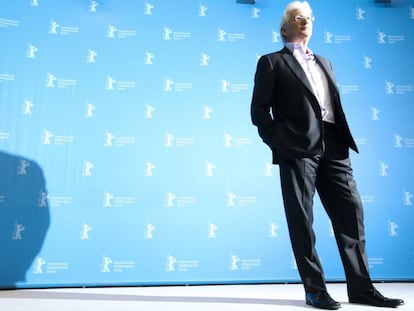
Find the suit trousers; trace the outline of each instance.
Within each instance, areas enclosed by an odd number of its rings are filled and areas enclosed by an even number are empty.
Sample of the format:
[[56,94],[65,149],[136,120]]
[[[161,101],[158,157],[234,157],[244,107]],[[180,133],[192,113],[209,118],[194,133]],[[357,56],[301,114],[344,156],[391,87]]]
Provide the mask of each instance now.
[[316,238],[313,228],[313,201],[316,189],[325,210],[331,221],[336,241],[347,281],[348,296],[355,297],[365,291],[374,290],[369,274],[365,247],[364,218],[362,204],[353,175],[347,144],[341,138],[338,126],[324,123],[324,150],[323,154],[307,158],[295,158],[279,155],[280,176],[284,206],[291,242],[299,273],[306,293],[311,293],[319,291],[326,291],[324,272],[315,245]]

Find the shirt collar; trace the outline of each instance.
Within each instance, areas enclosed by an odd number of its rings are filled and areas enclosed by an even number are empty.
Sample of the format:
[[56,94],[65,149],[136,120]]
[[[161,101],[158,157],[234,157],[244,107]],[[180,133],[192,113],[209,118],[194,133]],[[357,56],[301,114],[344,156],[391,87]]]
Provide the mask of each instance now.
[[290,42],[286,42],[285,45],[285,47],[289,49],[295,56],[299,54],[304,60],[308,60],[313,58],[314,56],[313,52],[308,47],[306,51],[304,51],[302,45],[298,43]]

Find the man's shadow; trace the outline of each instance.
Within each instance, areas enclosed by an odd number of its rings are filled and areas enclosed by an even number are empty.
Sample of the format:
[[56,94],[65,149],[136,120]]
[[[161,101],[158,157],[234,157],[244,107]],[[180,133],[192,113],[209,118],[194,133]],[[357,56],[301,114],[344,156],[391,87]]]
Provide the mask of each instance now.
[[[243,297],[203,296],[191,296],[155,295],[123,294],[97,293],[85,292],[84,289],[69,292],[55,291],[49,291],[47,288],[42,290],[16,291],[6,292],[0,296],[4,299],[8,298],[13,299],[29,299],[52,300],[58,300],[62,301],[66,300],[85,301],[112,301],[154,303],[164,303],[168,304],[168,308],[172,308],[172,303],[176,303],[217,304],[254,305],[289,306],[306,307],[304,300],[288,299],[255,298]],[[187,287],[183,286],[182,294],[184,293]]]
[[50,223],[49,206],[47,200],[46,182],[42,170],[38,164],[31,160],[0,151],[0,288],[5,289],[18,288],[20,283],[23,287],[26,280],[26,274],[33,264],[34,260],[41,250]]

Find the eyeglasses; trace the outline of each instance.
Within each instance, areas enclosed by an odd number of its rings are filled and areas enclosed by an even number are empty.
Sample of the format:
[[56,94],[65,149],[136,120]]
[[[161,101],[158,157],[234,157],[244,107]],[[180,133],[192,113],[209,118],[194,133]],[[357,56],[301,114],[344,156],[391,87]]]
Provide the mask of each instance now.
[[302,23],[306,20],[308,22],[314,22],[315,18],[313,15],[311,16],[296,15],[292,17],[295,22]]

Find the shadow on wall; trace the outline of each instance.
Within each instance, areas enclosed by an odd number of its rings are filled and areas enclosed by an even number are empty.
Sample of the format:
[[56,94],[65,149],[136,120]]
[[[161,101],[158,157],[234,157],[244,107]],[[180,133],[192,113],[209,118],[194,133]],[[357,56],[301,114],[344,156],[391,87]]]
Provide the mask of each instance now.
[[0,151],[0,288],[16,288],[17,283],[25,282],[26,278],[26,273],[30,268],[41,249],[50,223],[49,208],[47,200],[47,194],[45,181],[43,173],[39,165],[32,161],[21,157],[5,153]]

